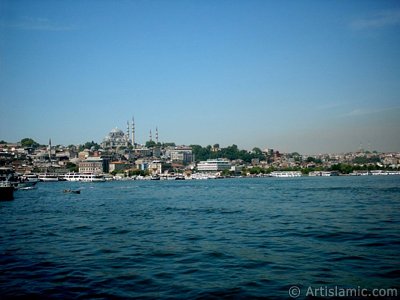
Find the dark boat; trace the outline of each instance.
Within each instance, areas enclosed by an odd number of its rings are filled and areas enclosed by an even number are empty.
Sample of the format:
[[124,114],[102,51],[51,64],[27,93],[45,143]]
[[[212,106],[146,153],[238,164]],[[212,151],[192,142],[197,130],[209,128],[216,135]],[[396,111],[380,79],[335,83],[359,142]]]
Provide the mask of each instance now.
[[5,181],[1,182],[0,183],[0,200],[13,200],[14,198],[14,194],[13,196],[14,191],[14,187],[8,182]]
[[64,193],[67,193],[80,194],[80,190],[74,190],[66,189],[65,188]]
[[6,185],[10,185],[16,190],[29,188],[33,188],[36,184],[38,182],[37,178],[32,177],[30,176],[28,177],[24,175],[20,175],[15,172],[12,167],[0,167],[0,181]]
[[26,181],[20,180],[19,181],[10,183],[14,186],[14,187],[16,190],[23,189],[33,189],[37,182],[33,181],[29,181],[25,180]]

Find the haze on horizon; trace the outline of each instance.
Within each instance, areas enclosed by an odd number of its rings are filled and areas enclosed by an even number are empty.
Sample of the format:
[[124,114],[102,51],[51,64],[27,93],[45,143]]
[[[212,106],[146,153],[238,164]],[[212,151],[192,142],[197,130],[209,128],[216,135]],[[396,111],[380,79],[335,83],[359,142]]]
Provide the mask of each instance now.
[[362,147],[383,152],[400,151],[400,2],[396,1],[175,1],[54,1],[5,1],[0,2],[0,140],[13,142],[29,136],[44,145],[51,137],[53,144],[78,144],[93,140],[99,143],[112,128],[118,127],[125,131],[127,121],[135,117],[137,141],[145,144],[151,131],[158,127],[161,141],[188,144],[212,145],[218,142],[222,147],[234,144],[245,149],[256,147],[311,154],[355,151]]

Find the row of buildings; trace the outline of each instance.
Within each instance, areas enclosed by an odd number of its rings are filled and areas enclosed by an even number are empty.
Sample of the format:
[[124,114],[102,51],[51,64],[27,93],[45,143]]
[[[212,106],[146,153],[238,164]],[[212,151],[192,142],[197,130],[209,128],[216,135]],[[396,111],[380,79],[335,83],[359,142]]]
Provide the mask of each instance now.
[[[87,149],[83,149],[77,146],[59,146],[53,147],[50,141],[48,146],[42,147],[22,147],[20,143],[9,144],[11,143],[0,144],[0,166],[13,166],[16,171],[22,173],[66,173],[73,171],[84,173],[122,173],[139,172],[154,175],[167,173],[218,172],[227,170],[234,174],[241,174],[243,170],[247,170],[256,168],[271,171],[275,170],[316,168],[327,169],[339,164],[347,164],[397,169],[400,168],[400,153],[374,153],[362,151],[342,154],[326,154],[306,156],[295,153],[280,153],[271,149],[264,149],[262,159],[252,159],[250,163],[239,159],[229,160],[223,157],[209,160],[197,161],[192,148],[188,146],[162,145],[158,142],[158,133],[156,129],[156,141],[149,147],[135,143],[134,132],[134,123],[132,119],[131,127],[127,126],[127,134],[117,128],[112,130],[104,139],[100,147],[91,147]],[[213,147],[212,152],[219,151]]]

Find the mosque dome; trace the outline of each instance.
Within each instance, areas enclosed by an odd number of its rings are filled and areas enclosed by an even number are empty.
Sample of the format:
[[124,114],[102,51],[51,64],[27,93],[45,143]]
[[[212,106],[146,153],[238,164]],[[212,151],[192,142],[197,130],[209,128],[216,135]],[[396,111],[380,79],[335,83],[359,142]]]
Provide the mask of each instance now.
[[117,127],[113,129],[110,131],[111,136],[112,135],[122,135],[120,134],[124,135],[123,131],[120,129],[118,129]]
[[113,129],[109,132],[109,133],[104,139],[103,144],[106,146],[116,147],[117,146],[125,146],[127,142],[127,138],[123,131],[117,128],[117,127]]

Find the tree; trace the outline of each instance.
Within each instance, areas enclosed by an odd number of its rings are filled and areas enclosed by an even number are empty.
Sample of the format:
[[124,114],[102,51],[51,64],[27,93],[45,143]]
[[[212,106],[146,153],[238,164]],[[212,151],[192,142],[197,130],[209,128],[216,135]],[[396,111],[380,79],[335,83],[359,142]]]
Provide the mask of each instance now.
[[373,163],[377,163],[381,161],[379,157],[380,156],[373,156],[368,158],[365,156],[360,156],[362,157],[357,157],[353,159],[353,163],[358,164],[364,164]]
[[311,163],[311,162],[315,162],[315,158],[311,157],[307,157],[306,162]]
[[96,143],[93,141],[89,142],[87,142],[84,144],[79,146],[79,151],[84,151],[82,150],[87,149],[92,150],[90,149],[96,150],[100,149],[100,145]]
[[197,162],[198,161],[203,161],[211,158],[211,152],[210,150],[199,145],[190,145],[190,146],[192,149],[193,154]]
[[173,142],[169,142],[165,143],[163,143],[160,145],[164,148],[169,147],[174,147],[177,145]]
[[253,167],[249,169],[248,168],[249,173],[253,175],[254,174],[258,174],[267,172],[265,170],[259,167]]
[[339,164],[332,165],[330,169],[330,171],[338,171],[344,174],[348,174],[352,172],[353,172],[354,168],[353,166],[347,164],[337,163]]
[[79,167],[75,164],[71,162],[67,162],[66,167],[70,172],[79,172]]
[[255,146],[252,150],[252,152],[259,155],[262,154],[262,150],[260,148],[256,147]]
[[147,148],[153,148],[158,144],[154,141],[147,141],[145,145]]
[[35,142],[33,139],[29,138],[25,138],[20,141],[22,147],[27,148],[36,148],[40,146],[39,143]]

